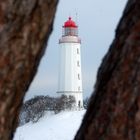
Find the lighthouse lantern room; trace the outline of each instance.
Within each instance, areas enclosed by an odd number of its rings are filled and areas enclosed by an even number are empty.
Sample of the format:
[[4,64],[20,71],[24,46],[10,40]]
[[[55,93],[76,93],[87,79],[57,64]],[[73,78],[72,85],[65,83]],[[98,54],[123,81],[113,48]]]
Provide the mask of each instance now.
[[82,82],[81,63],[81,41],[79,37],[78,36],[78,27],[71,17],[69,17],[69,18],[64,24],[62,27],[62,36],[59,40],[60,49],[59,72],[58,91],[57,93],[67,95],[65,96],[69,96],[71,95],[75,97],[76,103],[76,108],[82,108],[83,106],[83,97]]

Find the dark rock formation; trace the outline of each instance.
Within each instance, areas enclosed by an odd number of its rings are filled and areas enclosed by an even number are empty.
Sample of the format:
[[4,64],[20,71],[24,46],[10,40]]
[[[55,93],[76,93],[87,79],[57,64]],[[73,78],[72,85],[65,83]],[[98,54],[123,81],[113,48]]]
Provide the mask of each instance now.
[[55,12],[56,10],[57,0],[1,0],[0,3],[0,140],[11,140],[14,132],[17,125],[17,119],[19,112],[20,107],[22,103],[24,95],[28,88],[37,70],[38,65],[41,58],[44,53],[47,43],[48,38],[52,30],[52,26]]
[[89,106],[80,128],[74,140],[140,140],[140,0],[129,0],[119,24],[117,29],[115,38],[99,69],[97,77],[97,81],[95,86],[95,90],[91,98]]

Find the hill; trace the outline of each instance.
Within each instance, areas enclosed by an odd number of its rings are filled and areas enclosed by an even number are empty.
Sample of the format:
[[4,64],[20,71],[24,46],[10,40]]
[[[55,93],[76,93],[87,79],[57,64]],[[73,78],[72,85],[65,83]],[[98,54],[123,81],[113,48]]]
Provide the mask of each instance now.
[[83,117],[85,110],[80,110],[82,111],[66,111],[56,114],[55,114],[51,112],[46,112],[45,116],[40,119],[37,123],[33,123],[31,122],[26,124],[22,126],[17,128],[17,130],[15,134],[14,140],[72,140],[74,137],[79,127]]

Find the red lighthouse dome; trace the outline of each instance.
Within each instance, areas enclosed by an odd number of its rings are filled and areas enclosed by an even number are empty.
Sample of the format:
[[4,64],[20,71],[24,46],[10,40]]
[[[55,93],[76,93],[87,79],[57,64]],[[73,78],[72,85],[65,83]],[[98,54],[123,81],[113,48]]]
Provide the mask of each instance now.
[[61,35],[66,36],[78,36],[78,27],[74,21],[73,21],[71,17],[69,17],[69,18],[65,23],[64,21],[63,30],[63,34]]
[[62,37],[59,41],[60,45],[62,43],[81,43],[81,40],[78,36],[78,27],[74,21],[73,21],[71,17],[70,16],[66,22],[65,21],[62,27]]
[[69,19],[65,22],[63,27],[67,28],[72,27],[73,28],[77,28],[77,26],[75,22],[73,21],[71,17],[69,17]]

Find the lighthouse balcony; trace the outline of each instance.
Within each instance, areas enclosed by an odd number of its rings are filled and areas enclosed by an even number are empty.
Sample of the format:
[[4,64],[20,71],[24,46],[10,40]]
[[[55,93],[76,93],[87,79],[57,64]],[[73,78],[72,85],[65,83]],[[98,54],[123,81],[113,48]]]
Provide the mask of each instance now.
[[59,40],[59,44],[64,43],[80,43],[81,45],[81,39],[79,37],[75,36],[64,36],[60,39]]
[[83,91],[57,91],[57,93],[66,94],[79,93],[83,93]]

